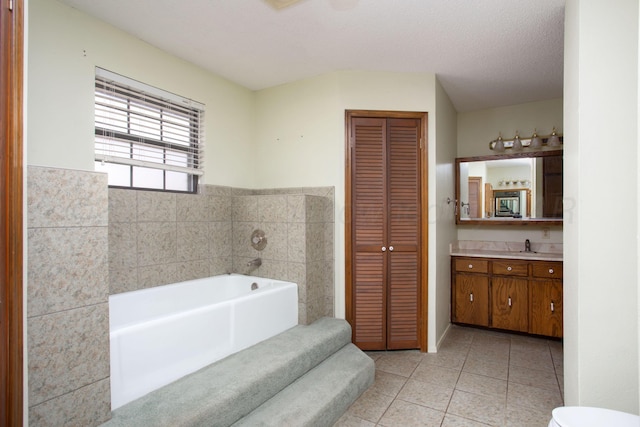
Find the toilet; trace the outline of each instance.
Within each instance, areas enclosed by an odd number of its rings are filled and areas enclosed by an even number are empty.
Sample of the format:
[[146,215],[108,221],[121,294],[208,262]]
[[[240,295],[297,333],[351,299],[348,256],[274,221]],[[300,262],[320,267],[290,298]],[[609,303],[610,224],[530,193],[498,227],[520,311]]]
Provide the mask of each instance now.
[[557,407],[552,412],[552,417],[548,427],[640,427],[640,416],[608,409],[589,407]]

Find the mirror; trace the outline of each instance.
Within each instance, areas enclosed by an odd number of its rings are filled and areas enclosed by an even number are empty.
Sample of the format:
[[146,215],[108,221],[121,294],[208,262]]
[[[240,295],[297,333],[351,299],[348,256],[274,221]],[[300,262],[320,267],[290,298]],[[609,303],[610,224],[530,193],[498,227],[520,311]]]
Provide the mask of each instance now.
[[456,224],[482,224],[505,225],[529,224],[562,225],[562,164],[562,149],[536,152],[507,154],[461,158],[456,158]]

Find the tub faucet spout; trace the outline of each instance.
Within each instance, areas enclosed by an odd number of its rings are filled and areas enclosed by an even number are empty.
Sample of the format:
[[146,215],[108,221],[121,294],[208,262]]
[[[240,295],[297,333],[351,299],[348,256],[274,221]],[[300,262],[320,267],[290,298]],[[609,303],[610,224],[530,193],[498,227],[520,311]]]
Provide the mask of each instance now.
[[256,267],[256,268],[261,266],[262,262],[261,258],[255,258],[255,259],[248,261],[247,264],[248,267]]
[[531,240],[527,239],[525,241],[525,252],[531,252],[531,246],[530,241]]

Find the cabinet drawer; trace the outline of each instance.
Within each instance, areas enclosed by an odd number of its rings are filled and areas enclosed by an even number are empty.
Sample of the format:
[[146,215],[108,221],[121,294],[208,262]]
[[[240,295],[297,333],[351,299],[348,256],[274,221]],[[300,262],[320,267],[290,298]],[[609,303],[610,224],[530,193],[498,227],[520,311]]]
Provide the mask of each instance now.
[[559,262],[537,262],[532,264],[533,266],[533,276],[541,278],[563,278],[563,264]]
[[455,261],[455,270],[459,272],[467,272],[484,273],[488,273],[488,261],[486,260],[474,258],[456,258]]
[[524,261],[504,260],[499,261],[495,260],[492,263],[492,273],[498,275],[524,276],[528,276],[528,262]]

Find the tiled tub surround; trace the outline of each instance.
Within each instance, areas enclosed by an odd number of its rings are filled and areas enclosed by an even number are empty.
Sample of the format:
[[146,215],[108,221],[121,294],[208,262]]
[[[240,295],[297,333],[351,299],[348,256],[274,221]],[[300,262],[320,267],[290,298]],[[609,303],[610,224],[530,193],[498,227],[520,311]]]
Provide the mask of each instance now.
[[232,241],[231,188],[224,187],[202,186],[200,195],[117,189],[109,188],[109,274],[110,294],[118,293],[228,273],[232,271]]
[[[244,274],[249,274],[294,282],[298,284],[298,303],[299,323],[307,325],[324,316],[333,316],[333,292],[334,288],[333,275],[334,264],[333,253],[333,191],[326,197],[304,194],[290,194],[235,196],[232,201],[233,219],[233,271]],[[267,240],[267,246],[260,252],[250,245],[251,232],[256,229],[264,230]],[[257,268],[247,266],[247,262],[259,256],[262,260],[262,265]]]
[[[241,267],[254,255],[242,248],[239,231],[234,235],[234,222],[241,229],[245,222],[266,228],[269,245],[261,254],[263,265],[251,273],[260,276],[293,281],[300,284],[301,323],[310,323],[318,316],[333,313],[333,188],[316,188],[265,190],[248,190],[204,185],[201,194],[195,195],[112,189],[108,189],[106,175],[100,173],[29,166],[27,172],[27,212],[28,254],[27,293],[28,397],[30,426],[99,425],[110,418],[108,298],[110,294],[232,272],[235,265]],[[254,204],[246,196],[254,196],[261,207],[272,204],[272,208],[261,211],[256,222],[233,220],[233,202]],[[244,241],[249,248],[250,232]]]
[[46,168],[30,166],[27,171],[27,225],[28,231],[27,318],[29,426],[97,425],[110,419],[108,293],[108,196],[106,175],[99,173]]
[[[320,317],[333,314],[333,277],[334,261],[333,240],[334,222],[333,218],[334,192],[332,187],[261,190],[251,190],[205,185],[197,195],[114,189],[109,189],[109,278],[111,294],[233,272],[296,282],[299,286],[299,309],[300,323],[308,324]],[[268,245],[261,252],[252,248],[250,238],[254,229],[262,229],[266,234]],[[246,262],[257,257],[263,260],[259,268],[248,267]]]
[[547,243],[531,241],[531,252],[524,252],[524,242],[475,241],[469,241],[459,240],[450,244],[450,255],[457,256],[517,259],[523,259],[549,261],[563,261],[563,243]]

